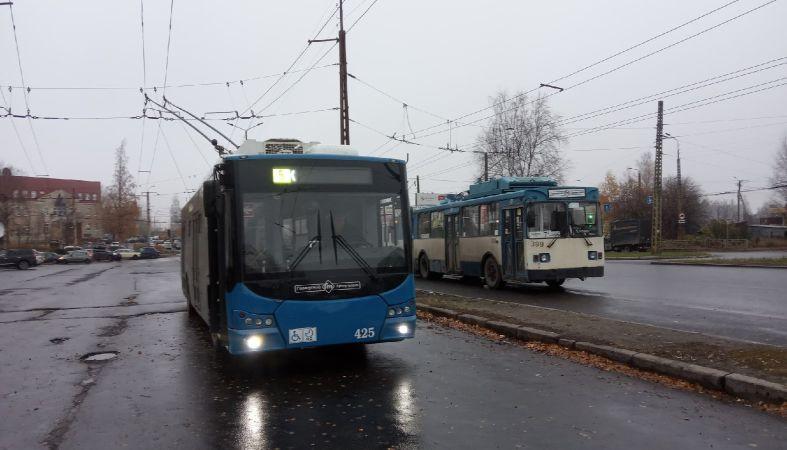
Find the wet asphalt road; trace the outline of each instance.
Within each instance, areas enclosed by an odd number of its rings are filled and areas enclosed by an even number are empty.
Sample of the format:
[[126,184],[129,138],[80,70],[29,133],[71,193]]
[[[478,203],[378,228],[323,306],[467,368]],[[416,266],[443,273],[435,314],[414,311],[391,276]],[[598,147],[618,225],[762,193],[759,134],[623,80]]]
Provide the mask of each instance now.
[[[235,360],[213,353],[202,326],[188,319],[181,293],[176,259],[69,266],[46,266],[27,271],[0,270],[0,449],[64,448],[95,449],[120,448],[484,448],[783,448],[787,433],[784,419],[741,406],[603,371],[421,322],[415,340],[360,348],[338,348],[266,354],[254,359]],[[96,351],[116,351],[118,356],[105,362],[85,363],[79,357]]]
[[607,261],[605,268],[605,277],[567,280],[562,289],[557,291],[548,289],[544,284],[529,284],[518,286],[509,286],[499,291],[492,291],[482,286],[480,282],[445,278],[438,281],[417,279],[416,288],[465,296],[486,298],[565,310],[736,339],[787,346],[787,269],[652,265],[647,261]]

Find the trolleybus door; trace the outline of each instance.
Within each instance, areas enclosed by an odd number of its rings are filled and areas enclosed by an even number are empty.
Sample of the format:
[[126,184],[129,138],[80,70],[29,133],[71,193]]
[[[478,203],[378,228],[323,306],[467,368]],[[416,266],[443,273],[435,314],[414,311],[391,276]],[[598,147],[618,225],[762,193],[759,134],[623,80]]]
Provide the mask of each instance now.
[[446,269],[447,273],[454,273],[459,271],[460,269],[458,262],[458,245],[459,241],[458,214],[447,215],[446,213],[445,218],[446,223],[445,228]]
[[503,232],[502,243],[503,265],[503,273],[506,278],[517,278],[517,272],[525,271],[524,262],[524,256],[523,207],[517,207],[503,210]]

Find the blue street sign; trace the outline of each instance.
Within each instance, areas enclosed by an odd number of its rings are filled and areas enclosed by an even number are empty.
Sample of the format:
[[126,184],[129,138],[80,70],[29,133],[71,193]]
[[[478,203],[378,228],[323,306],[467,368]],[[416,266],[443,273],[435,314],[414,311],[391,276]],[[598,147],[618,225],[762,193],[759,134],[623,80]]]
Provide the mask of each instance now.
[[653,196],[647,196],[646,199],[646,204],[650,205],[653,204]]
[[612,205],[608,203],[607,203],[603,205],[603,211],[606,213],[608,213],[612,211]]

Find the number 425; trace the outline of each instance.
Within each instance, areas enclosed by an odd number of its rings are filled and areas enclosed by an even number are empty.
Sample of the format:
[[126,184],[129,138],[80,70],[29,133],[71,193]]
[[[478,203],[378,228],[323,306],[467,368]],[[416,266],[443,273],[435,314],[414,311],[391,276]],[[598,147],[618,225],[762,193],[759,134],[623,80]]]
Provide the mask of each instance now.
[[354,337],[357,339],[364,339],[373,338],[375,335],[375,329],[372,327],[368,328],[362,328],[356,329],[354,333]]

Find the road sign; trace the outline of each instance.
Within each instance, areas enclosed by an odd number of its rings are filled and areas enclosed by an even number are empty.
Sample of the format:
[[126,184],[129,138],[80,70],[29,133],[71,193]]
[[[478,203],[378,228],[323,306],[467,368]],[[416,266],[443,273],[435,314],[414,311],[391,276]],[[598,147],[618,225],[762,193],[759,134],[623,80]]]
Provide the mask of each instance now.
[[650,205],[653,204],[653,196],[647,196],[646,199],[646,204]]
[[684,213],[679,213],[678,218],[678,223],[681,224],[685,224],[686,220],[685,221],[686,217]]

